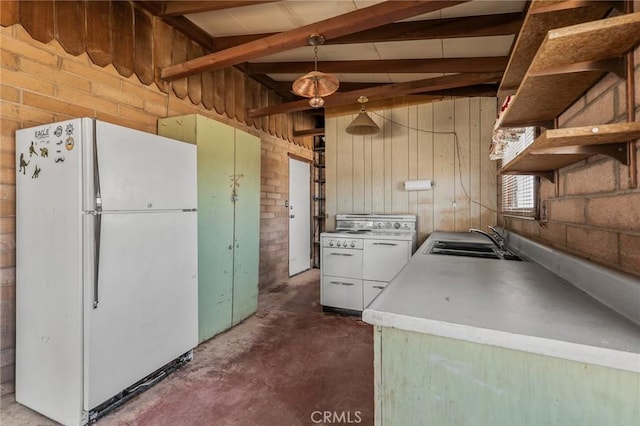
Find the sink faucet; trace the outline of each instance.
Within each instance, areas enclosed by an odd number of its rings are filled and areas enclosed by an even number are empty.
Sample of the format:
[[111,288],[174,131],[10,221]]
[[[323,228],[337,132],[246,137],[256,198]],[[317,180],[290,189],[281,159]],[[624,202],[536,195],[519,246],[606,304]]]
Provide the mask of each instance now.
[[483,235],[492,241],[497,248],[498,248],[500,252],[504,252],[505,251],[505,247],[504,240],[500,235],[498,240],[495,237],[488,233],[484,231],[477,229],[472,228],[468,230],[470,231],[468,232],[474,232]]
[[499,232],[492,226],[488,226],[489,229],[493,232],[494,236],[501,245],[504,250],[506,247],[506,240],[503,235]]

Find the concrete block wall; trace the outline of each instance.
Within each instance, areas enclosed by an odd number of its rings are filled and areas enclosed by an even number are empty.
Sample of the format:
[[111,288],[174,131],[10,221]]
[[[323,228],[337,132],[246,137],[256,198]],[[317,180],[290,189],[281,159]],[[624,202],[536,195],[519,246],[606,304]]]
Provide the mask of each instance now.
[[15,330],[15,134],[16,129],[77,117],[88,116],[156,134],[157,119],[170,116],[197,113],[225,122],[259,136],[262,142],[262,202],[260,256],[260,287],[288,278],[288,226],[287,211],[283,204],[288,196],[288,152],[307,158],[313,158],[310,150],[241,124],[217,113],[194,105],[188,99],[180,100],[172,93],[162,93],[155,85],[145,86],[135,76],[124,78],[110,65],[102,68],[93,64],[85,54],[76,57],[66,53],[56,41],[44,44],[33,40],[20,25],[0,28],[0,151],[1,155],[0,168],[0,382],[2,395],[14,390]]
[[[506,223],[509,229],[538,241],[612,268],[640,276],[640,188],[629,188],[629,167],[604,155],[596,155],[560,170],[557,194],[556,185],[542,178],[539,198],[542,209],[546,206],[547,222],[528,221],[508,218]],[[609,73],[559,117],[559,127],[574,127],[627,121],[626,102],[626,80]],[[634,53],[635,61],[635,121],[640,120],[640,48],[636,48]],[[635,141],[637,166],[640,170],[640,141]],[[635,1],[637,11],[640,3]]]

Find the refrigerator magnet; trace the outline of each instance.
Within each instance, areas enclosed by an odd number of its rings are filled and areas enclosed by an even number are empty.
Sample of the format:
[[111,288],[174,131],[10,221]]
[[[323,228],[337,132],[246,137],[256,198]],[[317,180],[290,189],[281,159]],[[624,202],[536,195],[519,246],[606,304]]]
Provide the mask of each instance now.
[[25,160],[24,153],[20,153],[18,174],[19,173],[22,172],[23,175],[26,174],[26,169],[30,162],[30,160],[28,161]]
[[65,144],[65,148],[69,151],[73,149],[74,145],[74,140],[72,136],[70,136],[66,139]]
[[34,155],[38,156],[37,152],[36,151],[35,146],[33,141],[32,140],[29,149],[29,155],[30,157]]

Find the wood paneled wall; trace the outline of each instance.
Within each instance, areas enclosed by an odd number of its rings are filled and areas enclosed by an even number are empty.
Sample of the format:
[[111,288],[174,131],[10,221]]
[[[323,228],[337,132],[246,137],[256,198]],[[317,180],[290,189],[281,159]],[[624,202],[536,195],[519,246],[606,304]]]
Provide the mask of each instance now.
[[[496,114],[496,98],[464,98],[368,113],[381,129],[379,134],[371,136],[352,136],[344,131],[356,115],[326,117],[326,133],[327,229],[335,229],[335,214],[340,213],[414,214],[418,216],[418,238],[421,243],[433,230],[466,231],[471,227],[482,228],[496,223],[497,198],[497,164],[488,158],[488,149]],[[404,191],[404,181],[428,178],[435,183],[429,191]]]

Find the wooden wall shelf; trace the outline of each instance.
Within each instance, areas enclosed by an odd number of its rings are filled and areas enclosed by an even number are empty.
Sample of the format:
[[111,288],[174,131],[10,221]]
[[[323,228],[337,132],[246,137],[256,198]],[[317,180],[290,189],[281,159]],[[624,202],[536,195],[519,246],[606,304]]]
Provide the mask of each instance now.
[[624,122],[603,125],[547,130],[541,135],[519,155],[501,169],[502,174],[529,174],[538,175],[553,181],[553,171],[560,168],[595,154],[601,154],[610,156],[625,164],[629,162],[627,154],[626,142],[640,138],[640,122]]
[[619,61],[608,61],[622,56],[640,42],[640,13],[633,13],[612,18],[604,19],[552,30],[546,36],[525,75],[514,99],[506,111],[502,120],[502,127],[520,127],[534,125],[552,120],[558,116],[606,73],[619,71]]
[[636,122],[622,122],[610,124],[548,130],[538,137],[535,142],[537,151],[547,148],[551,149],[559,147],[564,147],[580,145],[598,145],[625,142],[640,138],[640,123]]
[[521,83],[538,49],[545,38],[549,30],[565,27],[601,19],[607,15],[613,5],[619,6],[624,2],[598,1],[589,1],[561,0],[557,1],[541,0],[533,0],[530,5],[503,77],[498,93],[499,99],[514,94]]

